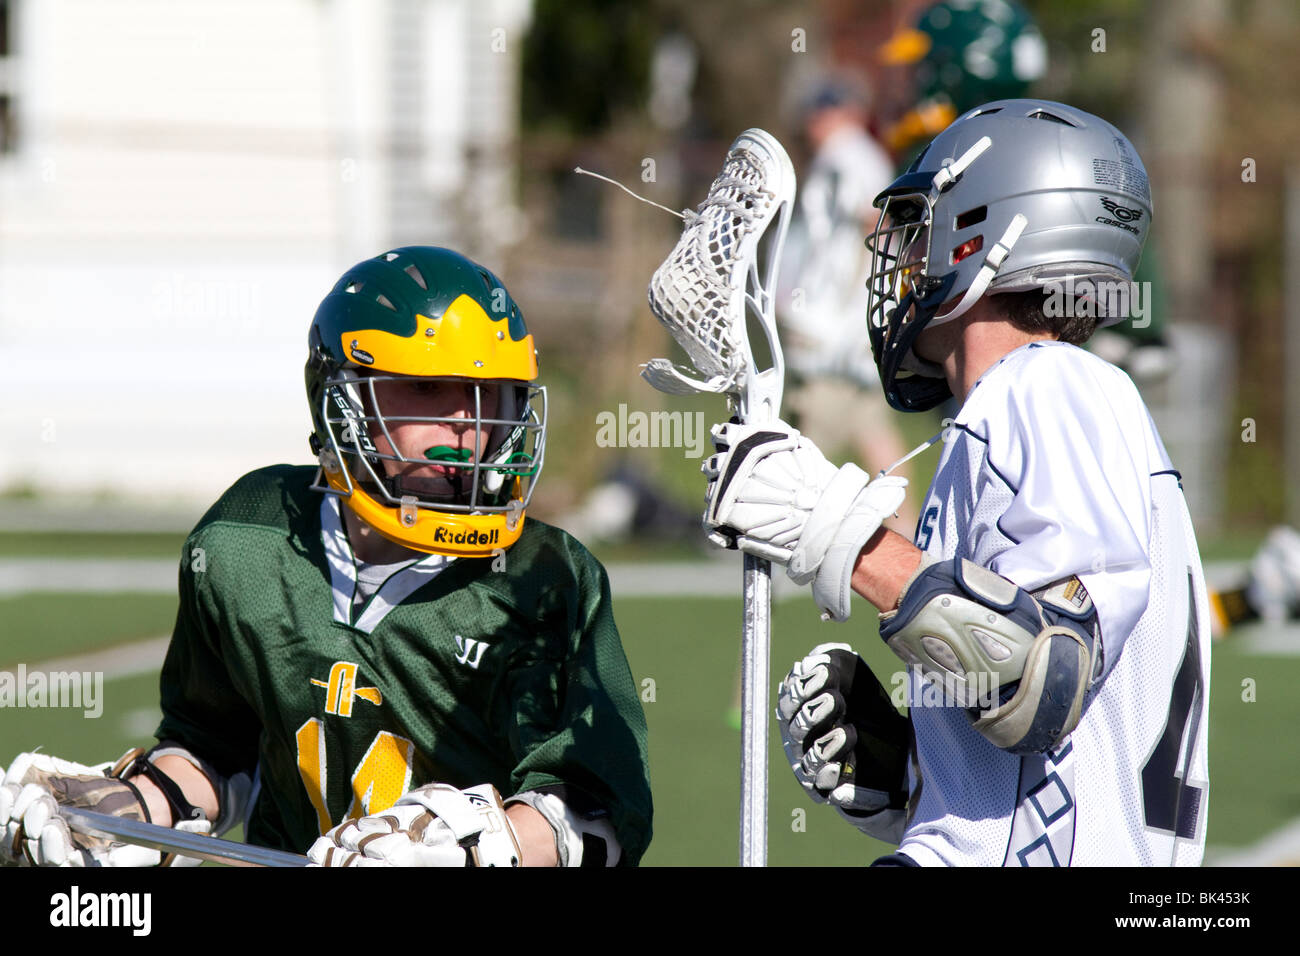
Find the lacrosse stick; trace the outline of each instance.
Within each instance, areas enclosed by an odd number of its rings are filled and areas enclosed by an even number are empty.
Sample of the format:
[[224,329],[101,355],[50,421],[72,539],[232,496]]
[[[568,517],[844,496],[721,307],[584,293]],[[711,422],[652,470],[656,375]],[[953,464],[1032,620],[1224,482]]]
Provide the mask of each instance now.
[[[674,394],[718,393],[727,395],[730,413],[745,423],[762,423],[778,418],[784,382],[784,361],[776,330],[773,299],[778,268],[795,192],[795,175],[787,152],[773,136],[760,129],[748,129],[735,140],[705,200],[687,220],[676,247],[653,275],[648,291],[649,307],[691,359],[693,370],[680,369],[666,359],[651,359],[641,375],[657,389]],[[770,561],[744,556],[744,619],[742,633],[742,731],[740,861],[742,866],[766,865],[768,694],[770,662]],[[771,368],[758,370],[747,332],[747,312],[752,312],[767,341],[772,360]],[[764,274],[760,280],[758,260],[760,239],[775,220],[778,228],[767,249]]]
[[169,853],[226,864],[267,867],[299,867],[308,865],[307,857],[287,852],[164,827],[136,820],[73,808],[61,808],[60,812],[70,829],[86,835],[128,843]]

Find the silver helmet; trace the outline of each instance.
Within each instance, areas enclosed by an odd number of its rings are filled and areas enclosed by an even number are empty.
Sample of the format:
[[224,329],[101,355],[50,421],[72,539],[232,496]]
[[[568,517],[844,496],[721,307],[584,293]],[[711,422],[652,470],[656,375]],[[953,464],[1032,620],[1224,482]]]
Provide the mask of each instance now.
[[1124,312],[1113,304],[1126,298],[1151,221],[1151,198],[1146,172],[1133,146],[1118,129],[1098,117],[1059,103],[1034,99],[994,101],[966,112],[935,138],[904,174],[874,200],[883,213],[868,243],[872,253],[868,316],[872,348],[887,399],[898,410],[919,411],[937,406],[951,395],[941,370],[913,354],[913,344],[923,328],[960,317],[985,294],[1044,289],[1087,300],[1103,326],[1123,320]]

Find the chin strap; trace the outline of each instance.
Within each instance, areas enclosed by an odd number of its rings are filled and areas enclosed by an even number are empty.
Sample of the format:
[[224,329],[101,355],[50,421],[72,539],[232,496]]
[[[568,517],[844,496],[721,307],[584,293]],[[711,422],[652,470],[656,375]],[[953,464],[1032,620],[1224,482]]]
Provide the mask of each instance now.
[[1002,236],[989,251],[977,276],[953,310],[945,315],[933,317],[927,326],[936,326],[958,318],[966,312],[984,295],[992,281],[1021,235],[1027,224],[1027,218],[1021,214],[1016,214]]
[[[1027,224],[1027,218],[1018,213],[1012,220],[1007,229],[986,255],[981,270],[953,311],[941,316],[937,315],[930,319],[928,326],[938,325],[958,318],[971,308],[986,291]],[[931,181],[935,194],[942,193],[956,182],[970,165],[992,146],[991,137],[983,136],[953,162],[941,167]]]
[[932,187],[937,192],[942,192],[951,186],[975,160],[991,147],[993,141],[987,135],[980,138],[955,161],[947,165],[941,167],[932,180]]

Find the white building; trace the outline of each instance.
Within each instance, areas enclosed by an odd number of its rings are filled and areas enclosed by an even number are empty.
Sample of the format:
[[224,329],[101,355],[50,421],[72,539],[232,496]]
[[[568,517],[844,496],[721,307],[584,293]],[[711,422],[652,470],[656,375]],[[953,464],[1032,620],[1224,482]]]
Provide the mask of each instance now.
[[455,244],[492,265],[519,221],[511,191],[519,63],[531,0],[0,0],[0,467],[0,490],[28,485],[43,493],[108,491],[153,499],[210,500],[245,470],[280,461],[307,462],[309,421],[301,377],[309,321],[320,300],[347,265],[395,245]]

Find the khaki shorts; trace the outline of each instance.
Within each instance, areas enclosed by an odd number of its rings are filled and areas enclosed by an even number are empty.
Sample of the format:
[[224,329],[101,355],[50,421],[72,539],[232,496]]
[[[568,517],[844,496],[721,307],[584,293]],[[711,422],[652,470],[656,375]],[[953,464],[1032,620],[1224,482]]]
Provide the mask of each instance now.
[[810,438],[829,456],[838,451],[851,451],[855,457],[863,445],[864,437],[886,430],[898,430],[894,415],[880,388],[866,389],[841,379],[820,378],[807,380],[790,391],[787,404],[796,419],[793,423],[804,434]]

